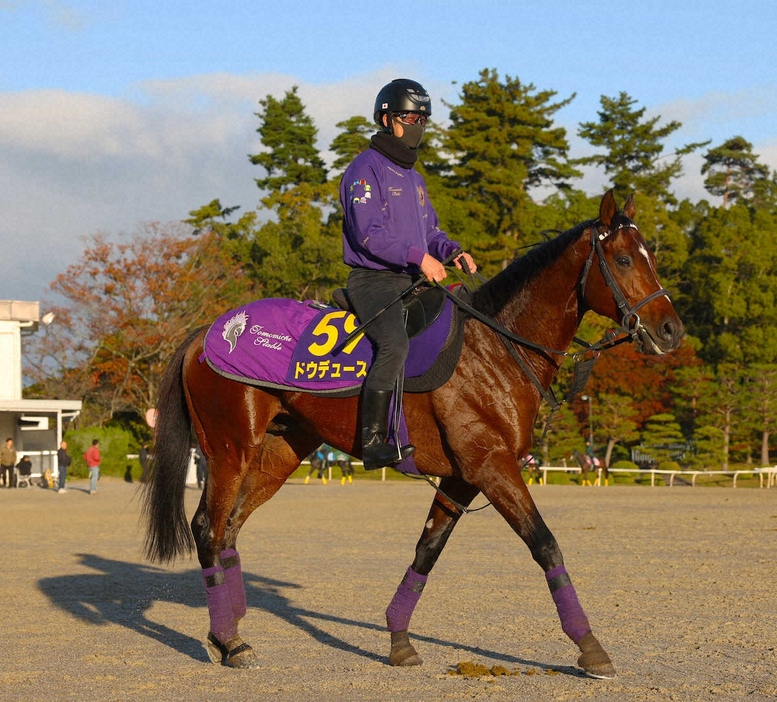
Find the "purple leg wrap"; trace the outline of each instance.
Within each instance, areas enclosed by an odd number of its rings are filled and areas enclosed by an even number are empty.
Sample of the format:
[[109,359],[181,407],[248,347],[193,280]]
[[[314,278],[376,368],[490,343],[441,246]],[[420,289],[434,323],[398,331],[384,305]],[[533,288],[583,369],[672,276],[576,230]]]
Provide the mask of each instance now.
[[220,642],[225,643],[230,639],[237,635],[237,625],[232,610],[228,586],[225,580],[223,568],[219,566],[215,566],[202,571],[210,620],[210,631],[217,637]]
[[387,626],[390,632],[396,632],[408,629],[411,616],[424,588],[428,576],[418,574],[409,567],[404,577],[386,611]]
[[237,620],[242,619],[246,613],[246,598],[240,558],[237,551],[233,549],[226,549],[220,554],[220,558],[223,569],[225,581],[228,588],[233,617]]
[[546,577],[561,623],[563,632],[576,644],[587,634],[591,631],[589,622],[578,600],[575,589],[565,567],[561,565],[547,572]]

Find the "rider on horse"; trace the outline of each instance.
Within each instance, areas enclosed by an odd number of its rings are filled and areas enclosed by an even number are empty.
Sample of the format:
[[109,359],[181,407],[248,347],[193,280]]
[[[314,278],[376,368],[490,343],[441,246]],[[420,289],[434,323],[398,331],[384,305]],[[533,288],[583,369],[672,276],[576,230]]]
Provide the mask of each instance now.
[[[351,269],[347,284],[349,298],[360,320],[371,320],[365,331],[377,351],[363,386],[361,406],[363,463],[366,470],[376,469],[406,459],[416,448],[410,444],[398,448],[386,443],[392,392],[408,353],[408,343],[399,297],[422,276],[432,282],[441,282],[448,275],[442,262],[461,248],[439,228],[437,215],[429,200],[424,179],[413,167],[431,110],[430,96],[419,83],[406,79],[396,79],[382,88],[376,98],[373,115],[381,130],[372,137],[369,148],[356,157],[346,170],[340,183],[340,198],[344,214],[343,227],[344,261]],[[463,253],[455,259],[455,265],[462,269],[462,258],[472,273],[477,269],[469,253]]]

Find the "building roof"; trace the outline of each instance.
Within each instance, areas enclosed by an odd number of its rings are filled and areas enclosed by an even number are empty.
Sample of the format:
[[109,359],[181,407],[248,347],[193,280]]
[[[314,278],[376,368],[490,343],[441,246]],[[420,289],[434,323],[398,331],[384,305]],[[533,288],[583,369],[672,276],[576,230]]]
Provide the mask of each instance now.
[[82,401],[78,400],[29,399],[0,399],[0,411],[20,412],[35,411],[41,412],[78,411],[82,410]]
[[40,322],[40,306],[38,301],[0,300],[0,321]]

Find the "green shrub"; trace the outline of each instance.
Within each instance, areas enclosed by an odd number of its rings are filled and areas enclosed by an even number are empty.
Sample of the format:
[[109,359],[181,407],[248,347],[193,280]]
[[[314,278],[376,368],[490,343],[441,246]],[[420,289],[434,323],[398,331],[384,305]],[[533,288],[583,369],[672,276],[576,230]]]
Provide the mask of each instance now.
[[68,471],[69,476],[83,478],[88,476],[88,469],[84,458],[84,454],[91,444],[93,439],[98,439],[101,456],[101,463],[100,468],[101,474],[124,477],[127,470],[129,447],[131,432],[115,427],[88,427],[68,431],[63,438],[68,444],[68,452],[72,459],[72,463]]

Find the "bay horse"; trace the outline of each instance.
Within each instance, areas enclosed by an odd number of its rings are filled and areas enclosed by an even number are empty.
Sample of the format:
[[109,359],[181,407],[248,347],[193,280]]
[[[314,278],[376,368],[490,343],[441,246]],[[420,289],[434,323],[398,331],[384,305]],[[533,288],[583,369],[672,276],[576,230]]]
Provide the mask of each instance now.
[[[633,220],[636,210],[632,196],[619,212],[611,190],[601,200],[598,219],[584,222],[548,241],[513,262],[472,294],[471,307],[477,314],[466,319],[461,357],[450,379],[435,391],[405,394],[404,409],[420,473],[441,478],[412,560],[385,614],[391,641],[388,662],[395,667],[422,663],[408,636],[409,621],[429,575],[461,515],[480,492],[486,497],[528,547],[532,557],[542,569],[564,632],[579,648],[578,666],[591,677],[614,678],[615,668],[594,634],[578,599],[559,546],[539,512],[521,475],[520,459],[529,452],[536,416],[585,312],[591,310],[620,324],[643,353],[661,355],[679,347],[684,327],[657,276],[655,260]],[[213,662],[238,668],[257,668],[258,656],[238,635],[238,622],[247,612],[237,539],[242,525],[254,510],[272,497],[299,465],[321,442],[360,457],[359,397],[329,397],[298,391],[261,388],[221,376],[200,360],[206,330],[198,330],[179,347],[169,363],[160,386],[153,467],[142,501],[147,524],[146,555],[153,561],[170,561],[197,548],[211,625],[206,646]],[[207,486],[189,526],[184,509],[185,483],[192,426],[211,467]],[[500,333],[482,323],[486,317],[499,325]]]

